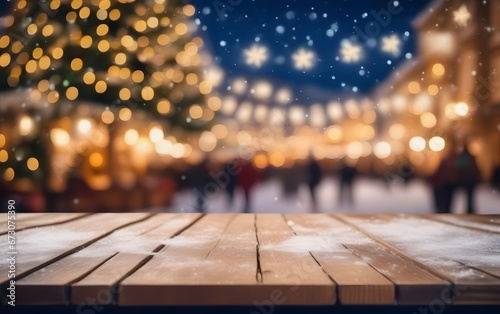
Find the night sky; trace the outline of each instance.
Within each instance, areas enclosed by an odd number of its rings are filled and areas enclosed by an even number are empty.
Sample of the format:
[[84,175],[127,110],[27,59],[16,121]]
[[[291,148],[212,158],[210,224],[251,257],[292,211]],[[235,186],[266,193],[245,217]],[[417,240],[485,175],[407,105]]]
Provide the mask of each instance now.
[[[202,36],[209,42],[210,49],[226,73],[226,78],[243,77],[250,80],[263,78],[273,81],[276,85],[291,86],[296,90],[309,86],[326,90],[339,94],[368,93],[404,60],[414,57],[416,53],[416,34],[412,25],[413,19],[428,6],[430,0],[345,0],[341,1],[295,0],[274,1],[270,0],[191,0],[198,10],[197,19]],[[267,49],[268,58],[260,67],[246,64],[244,50],[251,48],[255,44]],[[298,70],[294,66],[293,54],[301,48],[314,53],[314,64],[311,68]],[[340,52],[342,44],[346,40],[361,47],[361,59],[348,63],[343,60]],[[390,53],[382,51],[382,38],[396,35],[396,40],[400,40],[399,53]]]
[[[199,26],[199,32],[205,39],[209,50],[224,71],[228,81],[235,77],[242,77],[249,80],[266,79],[280,86],[288,86],[297,91],[316,88],[337,94],[368,93],[381,81],[385,79],[401,62],[416,55],[416,35],[411,21],[429,4],[430,0],[339,0],[335,1],[301,0],[285,0],[281,1],[263,0],[189,0],[197,9],[196,22]],[[292,55],[301,48],[314,55],[311,68],[296,69]],[[255,45],[266,50],[266,59],[258,66],[246,63],[245,51],[250,49]],[[346,41],[361,48],[360,59],[347,62],[342,58],[341,49]],[[400,41],[397,51],[390,52],[382,51],[383,38],[393,36]],[[14,0],[0,0],[0,15],[6,15],[8,4]]]

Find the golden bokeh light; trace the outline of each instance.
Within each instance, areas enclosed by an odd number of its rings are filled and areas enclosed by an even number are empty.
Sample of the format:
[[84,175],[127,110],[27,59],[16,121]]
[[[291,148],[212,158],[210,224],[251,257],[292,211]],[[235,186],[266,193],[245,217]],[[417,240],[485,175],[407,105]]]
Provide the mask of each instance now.
[[0,148],[2,148],[6,143],[6,138],[4,134],[0,134]]
[[132,79],[134,83],[139,83],[143,82],[144,78],[145,77],[143,72],[140,70],[135,70],[132,75]]
[[94,73],[92,72],[86,72],[83,77],[83,80],[85,84],[90,85],[94,83],[96,79],[96,77]]
[[203,113],[203,109],[199,105],[195,104],[196,105],[191,106],[189,110],[189,114],[191,118],[195,119],[199,119],[202,117]]
[[15,176],[15,173],[13,168],[10,167],[6,169],[3,175],[3,179],[8,182],[13,180]]
[[444,75],[445,73],[445,68],[442,64],[438,63],[435,63],[432,68],[432,72],[434,75],[439,77]]
[[78,89],[76,87],[72,86],[73,87],[69,87],[66,91],[66,98],[70,100],[74,100],[78,97],[79,93]]
[[131,97],[131,93],[129,89],[127,88],[122,88],[119,93],[119,97],[120,99],[125,101],[130,99]]
[[188,4],[183,7],[183,13],[187,16],[193,16],[195,13],[195,7],[192,5]]
[[31,60],[27,62],[25,68],[27,73],[34,73],[37,69],[37,62],[35,60]]
[[11,61],[11,57],[9,53],[2,53],[4,54],[0,55],[0,65],[1,67],[5,67],[9,66],[9,65]]
[[128,108],[121,108],[119,112],[119,116],[120,120],[124,121],[125,122],[130,120],[132,116],[132,111]]
[[180,23],[175,26],[175,33],[180,36],[182,36],[186,34],[188,30],[188,29],[187,25],[183,23]]
[[429,95],[435,96],[436,95],[439,93],[439,87],[437,85],[433,84],[432,84],[430,85],[429,85],[427,90],[428,90]]
[[126,131],[124,135],[124,140],[127,145],[131,146],[136,145],[139,141],[139,134],[137,130],[133,129],[130,129]]
[[420,91],[421,90],[420,85],[419,83],[415,81],[412,81],[408,83],[408,89],[409,93],[414,94],[418,94]]
[[70,141],[69,133],[65,130],[60,128],[55,128],[51,130],[50,131],[50,139],[54,145],[59,147],[63,147],[68,145]]
[[168,100],[164,99],[163,99],[159,101],[157,105],[157,111],[161,114],[167,114],[170,112],[171,106],[170,102]]
[[216,96],[213,96],[208,99],[207,104],[210,109],[214,111],[218,111],[220,110],[222,106],[222,102],[220,98]]
[[38,47],[34,49],[33,50],[32,54],[33,58],[37,59],[41,58],[41,57],[43,54],[43,50],[39,47]]
[[42,56],[39,61],[39,66],[41,70],[47,70],[51,65],[51,61],[49,57],[47,56]]
[[54,32],[54,27],[52,25],[48,24],[49,25],[44,26],[42,30],[42,32],[43,36],[47,37],[51,36]]
[[420,117],[421,125],[427,128],[432,128],[437,124],[437,120],[435,115],[434,114],[429,112],[424,112]]
[[73,71],[77,71],[81,70],[83,66],[83,62],[82,59],[78,58],[74,58],[71,62],[71,68]]
[[216,135],[212,132],[208,131],[204,131],[201,135],[199,141],[199,146],[202,151],[206,152],[210,152],[214,150],[217,145],[217,139]]
[[5,163],[8,159],[8,152],[5,150],[0,150],[0,161],[1,163]]
[[80,46],[83,48],[90,48],[92,45],[93,41],[91,36],[87,35],[83,37],[82,38],[80,41]]
[[253,162],[254,166],[259,169],[263,169],[267,168],[269,164],[268,159],[266,154],[260,153],[254,157]]
[[9,35],[2,35],[4,36],[0,37],[0,48],[6,48],[10,43],[10,39]]
[[109,28],[107,24],[100,24],[96,29],[96,34],[99,36],[106,36],[108,33],[109,32]]
[[56,91],[52,91],[48,94],[47,99],[47,101],[50,103],[54,104],[55,103],[59,100],[59,93]]
[[107,111],[103,111],[103,113],[101,115],[101,120],[106,124],[110,124],[114,122],[115,118],[115,117],[112,111],[106,110]]
[[84,7],[80,9],[79,13],[79,17],[82,19],[87,19],[90,15],[91,12],[89,7]]
[[64,54],[64,50],[62,48],[58,47],[56,48],[52,51],[52,54],[53,58],[57,60],[62,58]]
[[27,165],[28,169],[32,171],[36,171],[39,167],[39,162],[36,158],[32,157],[27,160]]
[[127,60],[127,56],[123,53],[118,53],[115,57],[114,61],[115,63],[115,64],[119,65],[123,65]]
[[89,163],[92,167],[96,168],[101,167],[104,163],[104,159],[102,154],[98,152],[93,152],[89,157]]
[[101,40],[98,44],[98,49],[99,51],[105,53],[103,52],[107,52],[110,48],[110,45],[108,41],[106,40]]
[[121,17],[121,13],[118,9],[114,9],[110,11],[109,15],[109,19],[113,21],[117,21]]
[[102,81],[98,81],[95,86],[95,89],[97,93],[103,93],[107,90],[107,86],[106,82],[101,80]]
[[142,98],[147,101],[152,100],[154,97],[155,93],[153,89],[149,86],[146,86],[142,89],[141,94]]

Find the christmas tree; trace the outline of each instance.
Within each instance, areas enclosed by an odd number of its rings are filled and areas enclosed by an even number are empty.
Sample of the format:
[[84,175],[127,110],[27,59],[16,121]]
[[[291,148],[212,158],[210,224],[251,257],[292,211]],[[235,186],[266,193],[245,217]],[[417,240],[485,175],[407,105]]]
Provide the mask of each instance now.
[[[5,127],[16,119],[20,132],[14,133],[0,128],[4,143],[0,147],[0,170],[6,182],[23,173],[25,177],[44,179],[44,175],[35,173],[45,171],[48,166],[43,164],[49,151],[42,148],[50,141],[55,145],[66,143],[67,134],[57,133],[65,123],[61,118],[78,116],[82,103],[102,108],[100,112],[86,110],[84,114],[113,130],[119,121],[115,114],[119,112],[121,121],[127,121],[138,112],[145,112],[167,129],[194,130],[202,128],[213,118],[213,111],[205,106],[205,96],[211,92],[212,85],[202,70],[203,57],[200,50],[203,45],[201,38],[192,36],[196,26],[191,20],[196,8],[179,0],[43,0],[37,1],[17,0],[13,5],[13,10],[4,20],[5,32],[0,38],[0,90],[23,92],[26,96],[17,102],[16,106],[1,110],[0,117]],[[82,131],[88,131],[88,123],[77,126]]]

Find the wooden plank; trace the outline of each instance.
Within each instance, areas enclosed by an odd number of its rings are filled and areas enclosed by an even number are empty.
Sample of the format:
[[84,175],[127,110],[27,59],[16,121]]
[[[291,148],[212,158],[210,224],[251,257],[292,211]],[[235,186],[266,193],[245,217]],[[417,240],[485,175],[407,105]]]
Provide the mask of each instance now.
[[193,213],[185,213],[181,214],[158,214],[152,218],[158,226],[144,233],[141,233],[134,241],[143,246],[140,251],[132,251],[126,242],[124,243],[127,247],[125,251],[121,251],[89,275],[71,286],[71,302],[74,304],[109,304],[115,302],[113,295],[120,291],[116,285],[122,280],[146,263],[153,254],[151,253],[157,251],[164,247],[164,242],[169,239],[179,234],[202,216],[201,214]]
[[[16,220],[25,220],[34,218],[42,216],[48,214],[46,213],[16,213]],[[8,217],[7,213],[0,213],[0,223],[3,223],[7,221]]]
[[[47,213],[45,214],[17,214],[15,222],[16,232],[27,229],[37,227],[41,227],[45,226],[58,224],[81,218],[85,216],[90,215],[89,213]],[[0,235],[6,234],[8,230],[7,222],[0,223]]]
[[[184,225],[176,224],[176,229],[170,221],[181,215],[171,214],[156,215],[143,221],[118,230],[81,250],[39,270],[18,281],[16,290],[20,305],[60,305],[69,303],[69,288],[71,284],[96,272],[103,273],[101,268],[105,267],[110,272],[100,279],[109,279],[112,275],[116,276],[122,271],[128,272],[135,267],[144,259],[151,255],[153,250],[160,246],[162,238],[149,238],[147,234],[165,225],[169,225],[172,233]],[[86,284],[80,286],[84,291],[78,288],[76,297],[84,303],[87,299],[112,300],[112,294],[101,288]],[[129,265],[118,269],[112,267],[116,266],[114,261],[118,260],[123,261],[123,256],[128,256]],[[85,298],[82,292],[96,292],[90,294]],[[74,297],[75,290],[70,294]]]
[[500,279],[488,273],[496,273],[500,265],[500,256],[493,252],[498,252],[500,243],[499,234],[479,232],[407,215],[374,215],[370,216],[352,215],[336,215],[341,219],[381,242],[394,252],[409,259],[417,261],[421,267],[425,268],[435,274],[452,282],[458,295],[453,298],[453,302],[459,304],[500,304],[498,297],[500,293]]
[[255,301],[268,299],[271,292],[258,285],[257,274],[257,242],[254,225],[255,219],[254,215],[242,214],[238,215],[230,214],[212,214],[204,217],[180,235],[167,242],[165,247],[146,264],[129,277],[123,280],[120,286],[119,305],[250,305]]
[[[287,215],[293,229],[299,231],[296,233],[308,236],[324,233],[328,240],[343,246],[367,264],[387,278],[396,285],[396,289],[397,303],[406,305],[415,304],[427,304],[432,300],[440,297],[442,291],[448,287],[451,283],[433,275],[415,264],[389,251],[384,247],[362,233],[330,216],[303,216]],[[355,264],[360,262],[356,260]]]
[[404,305],[427,304],[435,299],[439,299],[443,291],[447,291],[452,283],[434,275],[418,266],[414,261],[409,261],[389,250],[369,237],[355,229],[338,220],[332,214],[326,222],[330,225],[332,229],[346,229],[347,236],[343,235],[339,241],[354,254],[359,257],[373,268],[382,274],[396,285],[396,289],[397,303]]
[[279,291],[282,296],[280,299],[280,305],[331,305],[335,303],[336,299],[336,284],[330,279],[305,247],[294,247],[293,250],[286,250],[287,243],[293,243],[296,237],[294,233],[286,223],[283,216],[278,214],[261,214],[256,216],[256,227],[259,244],[259,260],[261,279],[262,284],[271,287]]
[[325,271],[336,283],[338,287],[338,299],[340,303],[345,305],[378,304],[394,304],[395,300],[395,288],[394,284],[381,274],[375,270],[367,263],[347,249],[342,243],[348,235],[349,230],[345,227],[341,227],[331,224],[331,219],[326,215],[311,215],[298,214],[294,215],[285,215],[289,224],[299,237],[297,245],[303,245],[308,248],[311,253]]
[[483,216],[477,215],[464,215],[444,214],[439,215],[424,215],[425,218],[434,220],[458,226],[471,229],[482,231],[500,233],[500,216],[494,217]]
[[[85,217],[72,221],[53,226],[47,226],[34,229],[23,230],[17,237],[16,250],[16,279],[19,280],[23,277],[52,263],[96,241],[117,229],[144,219],[152,215],[145,213],[130,213],[128,214],[98,214]],[[0,260],[0,285],[5,285],[8,281],[8,269],[9,267],[7,257]],[[0,237],[0,252],[9,252],[7,240],[7,236],[4,235]]]

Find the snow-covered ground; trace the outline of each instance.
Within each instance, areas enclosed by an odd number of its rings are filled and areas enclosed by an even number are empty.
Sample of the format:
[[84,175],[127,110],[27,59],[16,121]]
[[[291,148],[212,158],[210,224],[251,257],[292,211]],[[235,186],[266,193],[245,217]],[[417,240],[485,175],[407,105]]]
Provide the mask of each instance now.
[[[424,181],[414,180],[408,184],[396,183],[389,186],[383,181],[365,178],[358,179],[354,186],[354,206],[338,203],[339,183],[335,178],[325,178],[317,188],[318,210],[325,213],[433,213],[432,192],[430,188]],[[286,196],[282,193],[282,188],[278,180],[269,180],[256,185],[252,193],[252,212],[261,213],[304,213],[311,212],[312,205],[309,191],[306,186],[301,186],[296,195]],[[500,214],[500,191],[496,191],[490,186],[485,184],[478,187],[476,191],[476,207],[479,214]],[[208,212],[240,212],[243,208],[243,193],[237,190],[233,204],[229,204],[227,195],[221,190],[214,194],[208,199],[206,208]],[[189,189],[178,193],[174,198],[173,206],[165,210],[174,212],[193,211],[195,200],[195,193]],[[461,190],[455,194],[453,202],[453,213],[465,213],[465,194]]]

